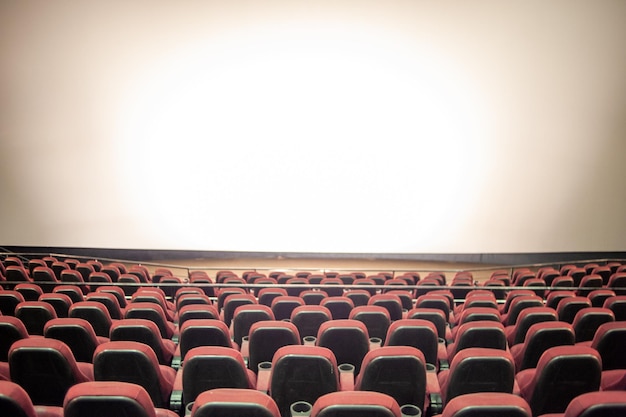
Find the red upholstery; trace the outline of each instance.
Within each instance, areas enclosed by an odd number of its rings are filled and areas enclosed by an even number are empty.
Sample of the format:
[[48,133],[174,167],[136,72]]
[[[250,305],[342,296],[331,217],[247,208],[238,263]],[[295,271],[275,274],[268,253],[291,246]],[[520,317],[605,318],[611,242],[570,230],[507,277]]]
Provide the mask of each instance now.
[[162,337],[170,340],[175,334],[175,326],[173,322],[168,321],[162,306],[156,303],[148,302],[134,302],[128,304],[125,313],[125,319],[134,318],[145,319],[153,321],[158,327]]
[[202,304],[189,304],[182,307],[177,313],[178,317],[178,325],[180,330],[185,322],[192,319],[214,319],[219,320],[220,318],[219,314],[217,310],[216,306],[212,305]]
[[23,295],[17,291],[11,290],[0,290],[0,313],[5,316],[15,316],[15,309],[18,304],[25,301]]
[[220,389],[215,389],[203,392],[197,397],[191,411],[191,416],[194,417],[236,416],[241,417],[281,417],[278,407],[273,399],[268,395],[259,391],[244,389],[233,389],[224,388]]
[[75,385],[69,389],[63,404],[64,417],[83,417],[87,415],[93,417],[108,417],[113,416],[136,417],[177,417],[176,413],[170,410],[159,408],[155,408],[149,395],[144,388],[136,384],[121,382],[94,381]]
[[602,366],[600,356],[596,350],[588,347],[576,346],[558,346],[550,348],[543,353],[536,368],[520,371],[516,376],[522,397],[527,400],[533,411],[533,415],[564,412],[569,402],[578,395],[588,392],[600,390]]
[[496,416],[501,417],[532,417],[532,413],[530,407],[526,401],[517,395],[508,393],[485,392],[460,395],[454,398],[449,401],[446,406],[441,417],[483,417],[487,416],[492,417]]
[[120,307],[119,302],[117,298],[113,293],[103,292],[92,292],[87,294],[85,298],[86,301],[93,301],[102,303],[107,309],[112,320],[118,320],[123,318],[125,311]]
[[29,336],[25,326],[20,319],[12,316],[0,316],[0,362],[7,362],[10,346],[16,341],[30,337]]
[[402,307],[402,301],[398,295],[390,294],[378,294],[371,297],[368,302],[368,305],[373,306],[380,306],[385,308],[388,310],[391,322],[402,319],[403,308]]
[[511,301],[508,312],[502,316],[502,323],[506,326],[515,325],[517,321],[519,315],[523,309],[531,307],[543,307],[543,300],[540,296],[534,295],[523,295],[516,297]]
[[32,274],[33,281],[38,283],[41,287],[44,292],[47,293],[52,292],[55,284],[59,282],[55,275],[53,270],[46,266],[38,266],[33,269]]
[[358,306],[353,309],[350,314],[349,319],[361,321],[366,325],[368,332],[370,338],[377,338],[384,342],[388,329],[391,323],[390,317],[388,309],[380,305],[369,305],[365,306]]
[[279,408],[281,415],[286,417],[290,415],[289,408],[292,403],[299,401],[305,401],[312,404],[322,395],[336,391],[340,388],[337,362],[334,355],[330,349],[317,346],[286,346],[278,349],[272,360],[272,367],[270,385],[270,393]]
[[98,345],[109,341],[109,338],[98,337],[95,333],[90,323],[84,319],[74,318],[57,318],[47,322],[44,328],[44,336],[50,338],[62,341],[70,348],[74,357],[77,362],[84,362],[91,363],[93,359],[93,355],[95,350]]
[[15,317],[19,318],[24,324],[30,336],[31,335],[43,335],[45,323],[57,317],[54,308],[49,303],[38,301],[25,301],[17,305],[15,309]]
[[209,319],[189,319],[183,324],[180,331],[179,344],[176,350],[174,361],[176,362],[176,356],[178,356],[178,363],[183,359],[188,351],[195,347],[202,346],[211,346],[236,347],[236,345],[231,341],[228,327],[221,320]]
[[69,296],[65,294],[59,293],[45,293],[41,294],[38,301],[46,302],[50,304],[54,309],[56,313],[58,318],[67,318],[69,314],[69,310],[73,302]]
[[96,289],[97,292],[106,292],[114,294],[118,300],[121,309],[127,308],[127,304],[124,291],[119,287],[117,286],[111,285],[109,286],[98,286]]
[[567,297],[561,300],[558,304],[556,309],[560,321],[564,321],[569,323],[573,323],[576,313],[580,310],[587,307],[591,307],[591,301],[586,297],[574,296],[576,297]]
[[301,338],[309,336],[316,337],[322,323],[326,321],[332,320],[332,314],[326,307],[315,305],[305,305],[296,307],[291,313],[290,320],[298,329]]
[[0,381],[0,415],[10,417],[64,417],[63,408],[59,406],[34,406],[27,392],[19,385],[13,382],[7,381]]
[[619,416],[626,415],[626,391],[606,391],[602,392],[591,392],[580,395],[572,400],[567,407],[564,413],[551,415],[555,417],[598,417]]
[[162,408],[168,408],[176,372],[173,368],[159,364],[156,355],[150,346],[142,343],[131,341],[113,341],[99,345],[94,354],[94,372],[95,380],[102,381],[117,381],[134,383],[143,386],[150,395],[155,406]]
[[93,380],[93,365],[85,363],[77,364],[69,347],[64,343],[58,340],[43,338],[27,338],[15,342],[12,346],[9,353],[9,364],[11,380],[22,386],[29,395],[34,404],[60,406],[67,391],[74,384]]
[[304,301],[300,297],[286,296],[278,296],[272,300],[271,308],[274,314],[276,320],[280,320],[289,319],[293,310],[299,306],[305,305]]
[[534,324],[529,328],[524,343],[511,347],[511,353],[515,359],[516,369],[518,372],[525,369],[531,368],[535,368],[542,354],[548,349],[555,346],[566,345],[574,345],[575,341],[575,336],[573,328],[569,323],[556,321],[558,322],[542,322]]
[[293,323],[282,321],[263,321],[252,324],[249,333],[249,357],[248,366],[253,372],[258,372],[258,365],[263,362],[270,362],[278,349],[284,346],[297,345],[301,344],[299,332],[297,328]]
[[68,315],[72,318],[79,318],[87,320],[92,326],[97,336],[108,337],[110,334],[110,328],[113,322],[107,308],[102,303],[93,301],[84,301],[80,302],[75,302],[70,308]]
[[256,377],[255,373],[247,369],[241,353],[235,349],[215,346],[202,346],[190,350],[187,354],[182,370],[182,386],[176,386],[175,389],[182,389],[183,406],[195,401],[197,396],[205,391],[217,388],[241,388],[256,389]]
[[391,397],[385,394],[374,392],[345,391],[343,392],[330,393],[320,397],[314,404],[311,413],[311,417],[339,417],[349,415],[362,415],[370,417],[401,417],[400,405]]
[[598,351],[602,359],[603,371],[618,369],[626,369],[626,322],[609,322],[600,325],[595,333],[593,340],[590,342],[590,346]]
[[242,305],[235,310],[232,323],[233,337],[234,342],[241,346],[243,337],[248,336],[251,326],[257,322],[264,321],[274,320],[274,314],[269,306],[257,304],[252,304],[248,305]]
[[327,308],[331,313],[333,320],[348,319],[350,313],[354,307],[354,303],[350,298],[342,296],[330,296],[321,301],[320,305]]
[[552,321],[558,321],[557,312],[553,309],[548,307],[528,307],[521,311],[515,325],[506,327],[505,332],[507,336],[507,341],[510,347],[524,342],[528,330],[533,324],[541,322]]
[[390,324],[385,340],[385,346],[412,346],[420,350],[424,355],[426,362],[437,367],[439,362],[438,353],[439,348],[438,343],[437,329],[433,323],[429,321],[420,319],[401,319]]
[[426,362],[421,351],[413,347],[395,346],[389,346],[372,350],[366,354],[361,367],[361,371],[355,382],[355,390],[380,392],[391,396],[400,404],[411,404],[420,408],[424,414],[426,410],[426,394],[427,390],[426,367]]
[[74,285],[59,285],[53,288],[53,293],[60,293],[68,295],[72,300],[73,303],[84,301],[84,295],[82,291],[78,286]]
[[156,354],[159,364],[164,365],[171,365],[174,353],[177,345],[170,339],[163,339],[157,326],[154,322],[144,319],[123,319],[112,324],[110,331],[110,337],[111,341],[134,341],[144,343],[150,346]]
[[576,342],[583,342],[592,340],[599,326],[603,324],[615,321],[615,317],[612,311],[609,309],[598,307],[589,307],[581,309],[577,312],[572,324],[576,335]]
[[355,368],[355,375],[358,375],[362,361],[369,349],[369,335],[365,324],[357,320],[347,320],[334,320],[322,323],[319,329],[316,342],[317,346],[329,348],[334,354],[339,364],[352,364]]
[[467,348],[488,348],[506,350],[508,346],[507,345],[506,337],[503,325],[499,322],[493,321],[471,321],[456,327],[457,333],[455,341],[447,346],[447,356],[450,361],[460,351]]
[[509,352],[500,349],[478,348],[469,348],[459,351],[452,359],[449,370],[443,370],[439,372],[438,377],[445,409],[447,402],[460,395],[477,392],[500,392],[513,393],[515,378],[515,369],[513,359]]
[[23,295],[25,301],[36,301],[40,298],[38,297],[44,292],[39,285],[31,283],[20,283],[15,286],[15,291],[17,291]]
[[232,294],[225,298],[223,308],[221,313],[223,316],[223,321],[230,327],[236,309],[241,306],[251,304],[257,304],[257,300],[253,295],[249,294]]

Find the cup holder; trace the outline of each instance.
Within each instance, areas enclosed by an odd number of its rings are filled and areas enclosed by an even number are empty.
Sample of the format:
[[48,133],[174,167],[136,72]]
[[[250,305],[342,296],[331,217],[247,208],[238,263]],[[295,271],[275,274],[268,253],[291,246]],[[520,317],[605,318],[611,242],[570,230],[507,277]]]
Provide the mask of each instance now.
[[189,402],[185,407],[185,416],[187,417],[191,415],[192,410],[194,403],[195,402]]
[[291,404],[290,409],[291,417],[307,417],[311,415],[312,406],[310,403],[303,401],[299,401]]
[[268,361],[263,361],[265,362],[260,362],[258,365],[258,371],[260,372],[266,370],[270,370],[272,366],[272,363]]
[[314,336],[305,336],[303,339],[303,344],[306,345],[315,345],[317,338]]
[[355,366],[351,364],[345,363],[344,364],[340,364],[338,367],[339,372],[342,373],[354,373],[355,369]]
[[407,404],[400,407],[402,417],[421,417],[422,413],[419,407],[416,406],[411,404]]

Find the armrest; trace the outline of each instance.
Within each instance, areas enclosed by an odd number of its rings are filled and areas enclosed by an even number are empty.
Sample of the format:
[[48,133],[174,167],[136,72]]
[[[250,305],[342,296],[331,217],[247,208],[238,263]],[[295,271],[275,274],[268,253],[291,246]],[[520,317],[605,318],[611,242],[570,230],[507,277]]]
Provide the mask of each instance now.
[[375,337],[371,337],[369,340],[370,344],[369,345],[369,350],[372,350],[381,347],[382,343],[382,340],[379,338]]
[[271,379],[271,374],[272,366],[271,362],[262,362],[258,364],[257,382],[256,389],[261,392],[268,393]]
[[424,407],[424,411],[430,406],[430,411],[427,415],[433,415],[442,413],[443,409],[443,403],[441,394],[441,390],[438,379],[437,375],[436,370],[429,367],[427,367],[426,378],[426,391],[428,394],[426,399],[427,403]]
[[439,364],[439,369],[448,369],[449,367],[448,356],[446,345],[444,341],[440,341],[438,344],[438,348],[437,357]]
[[337,368],[339,369],[340,385],[340,391],[354,391],[354,375],[355,367],[350,364],[342,364]]
[[246,366],[248,366],[249,354],[249,340],[248,336],[244,336],[242,339],[242,343],[240,349],[240,351],[244,359]]
[[172,392],[170,396],[170,409],[174,411],[180,415],[183,407],[183,385],[182,380],[183,372],[182,368],[177,371],[173,386]]
[[176,349],[175,349],[173,357],[171,366],[175,369],[178,370],[182,365],[182,360],[181,356],[180,345],[176,345]]

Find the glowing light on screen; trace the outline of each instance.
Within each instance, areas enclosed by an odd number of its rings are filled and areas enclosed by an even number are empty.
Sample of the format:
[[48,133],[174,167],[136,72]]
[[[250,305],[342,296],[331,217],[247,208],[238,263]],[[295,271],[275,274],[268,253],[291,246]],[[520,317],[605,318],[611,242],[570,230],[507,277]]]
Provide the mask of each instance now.
[[392,31],[369,27],[298,22],[252,27],[217,34],[163,55],[163,60],[151,64],[126,94],[119,116],[118,139],[119,154],[125,159],[118,174],[126,178],[130,204],[152,247],[221,250],[335,252],[440,251],[441,238],[462,225],[455,221],[455,205],[445,204],[450,198],[470,204],[484,154],[484,105],[462,72],[436,50],[413,42]]

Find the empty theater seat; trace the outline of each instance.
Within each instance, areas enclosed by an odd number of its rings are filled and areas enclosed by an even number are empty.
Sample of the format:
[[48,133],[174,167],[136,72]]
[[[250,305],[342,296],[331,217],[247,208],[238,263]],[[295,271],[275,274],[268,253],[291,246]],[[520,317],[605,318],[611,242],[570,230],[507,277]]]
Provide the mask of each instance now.
[[595,349],[581,346],[558,346],[549,349],[543,353],[536,368],[523,370],[517,373],[516,378],[520,388],[521,395],[530,405],[534,416],[550,413],[563,413],[572,399],[586,392],[598,391],[600,388],[602,367],[600,355]]
[[155,408],[150,397],[144,388],[136,384],[121,382],[94,381],[82,383],[72,386],[67,393],[63,406],[63,417],[110,417],[114,416],[125,417],[177,417],[178,415],[173,411],[161,408]]
[[62,406],[64,397],[67,391],[72,385],[93,380],[93,365],[86,363],[77,363],[69,347],[64,343],[58,340],[43,338],[26,338],[13,343],[9,353],[9,365],[11,381],[18,383],[28,394],[34,404],[41,405]]
[[614,417],[626,415],[626,391],[606,391],[602,392],[591,392],[580,395],[572,400],[567,407],[564,413],[560,413],[550,414],[551,417]]
[[517,372],[530,368],[535,368],[542,354],[547,350],[552,347],[564,345],[574,345],[575,341],[575,336],[573,328],[569,323],[557,321],[555,322],[542,322],[532,325],[529,329],[524,343],[518,344],[514,346],[510,349],[515,360]]
[[6,381],[0,381],[0,415],[10,417],[64,417],[63,408],[59,406],[34,406],[27,392],[20,386],[14,382]]
[[392,396],[400,405],[411,404],[416,406],[425,413],[425,407],[427,388],[426,363],[423,354],[417,348],[400,346],[389,346],[371,350],[365,357],[362,364],[361,371],[355,382],[355,390],[380,392]]
[[357,320],[334,320],[322,323],[318,332],[316,344],[318,346],[329,348],[333,353],[339,364],[349,364],[354,366],[355,370],[355,375],[358,375],[362,361],[369,349],[369,336],[365,324]]
[[97,336],[89,322],[85,320],[76,318],[57,318],[47,322],[44,329],[44,337],[59,340],[65,343],[71,350],[77,362],[84,362],[91,363],[93,359],[93,355],[98,345],[109,341],[109,339]]
[[458,396],[449,401],[443,411],[442,417],[532,417],[532,413],[530,407],[526,401],[517,395],[508,393],[473,393]]
[[385,394],[374,392],[347,391],[343,392],[330,393],[321,397],[314,403],[311,413],[311,417],[356,417],[360,416],[375,417],[401,417],[402,415],[399,405],[393,398]]
[[292,323],[281,321],[261,321],[253,324],[250,330],[249,335],[248,354],[249,352],[248,366],[253,372],[257,373],[259,364],[263,362],[271,362],[276,351],[283,346],[296,345],[301,344],[300,337],[297,327]]
[[171,365],[174,353],[177,345],[171,340],[162,338],[158,328],[154,322],[144,319],[123,319],[112,324],[110,331],[110,341],[134,341],[146,344],[152,348],[157,357],[159,364],[164,365]]
[[94,354],[93,364],[95,381],[115,381],[135,383],[144,387],[149,394],[155,406],[162,408],[168,408],[176,372],[173,368],[159,364],[154,351],[147,345],[142,343],[129,341],[114,341],[99,345]]
[[232,389],[224,388],[206,391],[200,394],[196,399],[191,410],[191,417],[229,417],[233,416],[242,417],[281,417],[278,407],[273,399],[268,395],[259,391],[244,389]]
[[340,387],[339,380],[339,373],[335,357],[330,349],[316,346],[286,346],[279,349],[273,357],[269,392],[279,408],[282,417],[290,417],[290,405],[296,402],[303,401],[312,404],[320,397],[325,394],[337,391]]

